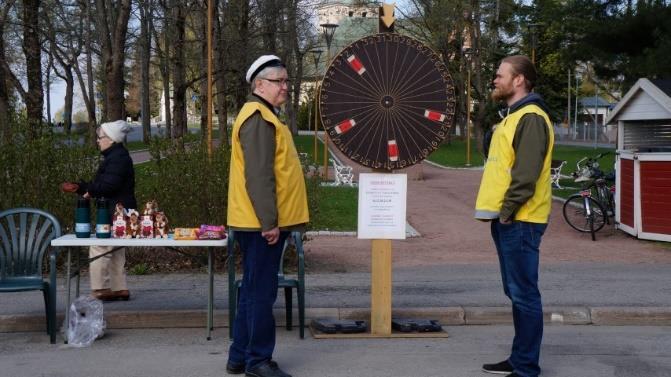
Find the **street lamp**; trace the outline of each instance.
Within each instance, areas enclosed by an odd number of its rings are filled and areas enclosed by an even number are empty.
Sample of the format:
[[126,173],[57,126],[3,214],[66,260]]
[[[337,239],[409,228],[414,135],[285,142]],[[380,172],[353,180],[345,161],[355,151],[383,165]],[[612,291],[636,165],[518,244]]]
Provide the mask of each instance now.
[[[330,53],[332,40],[336,29],[339,25],[334,23],[324,23],[320,24],[327,46],[327,51],[326,68],[330,63],[331,59],[331,55]],[[328,181],[328,136],[327,132],[324,132],[324,179]]]
[[532,23],[527,26],[529,30],[531,37],[531,60],[534,65],[535,65],[535,53],[537,41],[536,38],[536,29],[544,25],[541,23]]
[[[578,108],[579,86],[579,81],[582,77],[582,76],[581,72],[576,69],[575,74],[575,89],[576,93],[575,98],[575,103],[574,130],[574,140],[578,138],[578,132],[577,128],[578,124],[577,120],[578,118]],[[584,132],[583,130],[583,140],[585,139]],[[583,129],[584,131],[584,126]]]
[[465,47],[463,51],[464,56],[467,68],[467,74],[466,91],[467,95],[466,106],[466,165],[468,168],[471,164],[470,154],[470,123],[471,101],[471,63],[470,58],[474,51],[469,47]]
[[[318,68],[320,57],[323,52],[320,48],[315,48],[310,51],[313,58],[315,68],[314,73],[315,82],[314,101],[315,112],[314,123],[314,132],[313,136],[314,142],[314,155],[313,153],[314,162],[317,163],[318,159],[318,146],[317,142],[318,120],[318,99],[319,87],[318,72]],[[310,106],[309,109],[308,125],[311,118],[311,112],[312,106]]]

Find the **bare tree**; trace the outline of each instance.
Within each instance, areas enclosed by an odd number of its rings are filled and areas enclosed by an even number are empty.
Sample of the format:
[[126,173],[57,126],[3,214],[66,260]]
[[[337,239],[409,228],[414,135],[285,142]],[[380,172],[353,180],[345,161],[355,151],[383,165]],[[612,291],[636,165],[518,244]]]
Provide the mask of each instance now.
[[166,134],[170,139],[172,136],[172,116],[170,86],[170,55],[171,37],[172,29],[170,25],[172,24],[169,15],[169,10],[172,4],[167,0],[159,0],[160,8],[162,13],[163,27],[161,32],[154,28],[154,37],[157,54],[160,59],[159,67],[163,88],[164,108],[165,118]]
[[104,68],[104,84],[105,90],[104,95],[103,120],[116,120],[124,118],[124,71],[126,38],[131,7],[131,0],[96,0],[96,27],[101,50],[101,62]]
[[187,14],[185,0],[175,0],[171,7],[172,21],[174,28],[174,38],[173,42],[174,52],[171,56],[170,62],[173,80],[173,114],[174,126],[172,132],[172,137],[183,143],[182,137],[186,131],[187,125],[186,100],[186,93],[185,40],[186,20]]
[[145,144],[149,143],[151,134],[150,94],[150,78],[149,76],[151,52],[151,36],[150,32],[153,28],[152,22],[153,12],[152,0],[139,0],[141,34],[140,35],[140,55],[141,77],[141,117],[143,133],[143,140]]
[[9,143],[11,139],[11,135],[10,120],[9,116],[11,108],[9,101],[9,88],[7,84],[8,76],[5,67],[9,67],[7,60],[5,43],[4,41],[5,25],[7,25],[10,8],[14,2],[13,0],[9,0],[0,9],[0,144]]
[[216,9],[215,16],[214,47],[215,51],[214,68],[215,71],[214,76],[216,91],[216,105],[219,128],[220,147],[224,148],[228,148],[227,118],[228,120],[228,102],[226,98],[225,61],[225,49],[227,44],[224,38],[224,18],[222,13],[224,8],[223,1],[213,0]]
[[[39,18],[40,0],[24,0],[21,7],[19,17],[22,29],[22,49],[25,60],[25,75],[28,87],[24,88],[23,83],[11,68],[6,58],[4,45],[0,57],[0,64],[5,76],[19,94],[25,104],[29,129],[28,137],[36,138],[42,125],[43,103],[42,70],[40,36],[39,29]],[[6,20],[14,1],[8,1],[3,9],[3,20]],[[3,29],[6,22],[2,21]],[[4,35],[4,30],[0,35]]]

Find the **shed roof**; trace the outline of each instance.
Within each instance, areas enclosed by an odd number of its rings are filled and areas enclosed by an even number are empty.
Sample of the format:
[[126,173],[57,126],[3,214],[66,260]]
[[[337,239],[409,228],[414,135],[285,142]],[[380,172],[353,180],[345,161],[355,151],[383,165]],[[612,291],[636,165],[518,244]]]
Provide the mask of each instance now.
[[615,107],[606,120],[607,125],[619,120],[652,120],[667,119],[671,120],[671,80],[656,80],[652,81],[645,78],[640,78],[632,87]]
[[597,97],[591,96],[589,97],[583,97],[579,99],[580,105],[584,108],[594,108],[596,103],[596,107],[611,107],[611,104],[606,100],[602,97]]

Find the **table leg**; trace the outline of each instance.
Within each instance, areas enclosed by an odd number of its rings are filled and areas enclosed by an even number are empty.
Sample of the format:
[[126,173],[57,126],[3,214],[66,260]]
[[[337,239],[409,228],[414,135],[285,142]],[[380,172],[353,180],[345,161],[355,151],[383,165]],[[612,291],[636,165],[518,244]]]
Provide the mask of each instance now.
[[80,286],[81,266],[81,258],[79,250],[79,248],[78,247],[75,255],[76,257],[76,267],[77,265],[76,272],[77,275],[76,280],[76,291],[75,298],[79,297],[80,293]]
[[214,280],[213,261],[214,257],[214,248],[208,246],[208,307],[207,330],[207,340],[211,340],[211,333],[213,329],[213,304],[214,296],[213,292]]
[[68,247],[67,250],[66,275],[66,290],[67,288],[65,311],[65,325],[64,323],[65,330],[64,343],[67,344],[68,342],[67,335],[69,327],[69,312],[71,301],[71,247]]

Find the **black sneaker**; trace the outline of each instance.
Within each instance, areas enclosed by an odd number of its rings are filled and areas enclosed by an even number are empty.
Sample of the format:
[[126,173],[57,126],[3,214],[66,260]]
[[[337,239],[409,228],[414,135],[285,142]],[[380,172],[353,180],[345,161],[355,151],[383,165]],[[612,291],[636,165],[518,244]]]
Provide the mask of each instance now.
[[481,367],[484,372],[496,374],[510,374],[506,377],[513,377],[518,376],[514,372],[512,365],[507,360],[494,364],[485,364]]
[[261,363],[246,371],[245,375],[248,377],[293,377],[281,370],[276,362],[269,360]]
[[244,363],[236,364],[238,363],[233,363],[229,361],[226,366],[226,372],[229,374],[241,374],[245,373],[245,365]]

